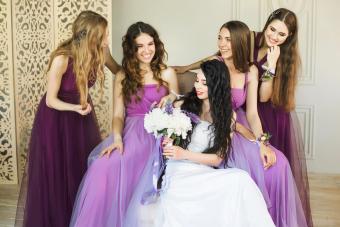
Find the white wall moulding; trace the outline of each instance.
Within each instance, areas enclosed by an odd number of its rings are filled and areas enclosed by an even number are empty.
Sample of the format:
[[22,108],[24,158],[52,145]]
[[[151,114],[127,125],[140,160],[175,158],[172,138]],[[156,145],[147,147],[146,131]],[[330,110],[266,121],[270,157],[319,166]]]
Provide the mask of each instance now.
[[314,124],[315,126],[314,115],[315,109],[314,105],[298,105],[296,108],[296,112],[300,123],[302,135],[304,142],[304,148],[307,160],[308,159],[313,159],[315,158],[314,145]]

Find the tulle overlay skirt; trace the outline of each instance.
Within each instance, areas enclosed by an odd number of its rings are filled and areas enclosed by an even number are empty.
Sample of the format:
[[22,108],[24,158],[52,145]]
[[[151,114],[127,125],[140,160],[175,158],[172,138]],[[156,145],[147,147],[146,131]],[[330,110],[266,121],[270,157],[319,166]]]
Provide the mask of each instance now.
[[[238,133],[234,133],[232,140],[232,150],[228,164],[228,166],[242,169],[249,173],[249,174],[258,186],[264,197],[268,208],[274,222],[277,227],[300,227],[307,226],[306,220],[299,195],[291,169],[288,161],[284,154],[273,146],[270,147],[276,153],[276,164],[266,170],[264,169],[258,145],[246,139]],[[236,109],[237,117],[237,122],[249,128],[246,117],[246,115],[242,108]]]
[[265,132],[269,132],[272,136],[270,140],[271,144],[282,151],[290,164],[300,197],[307,221],[309,227],[313,227],[310,205],[309,187],[305,153],[302,135],[300,127],[300,124],[295,111],[287,112],[281,108],[274,108],[270,101],[265,103],[259,103],[258,108],[259,114]]
[[[27,171],[25,171],[21,186],[21,190],[18,205],[16,226],[37,227],[53,227],[68,226],[70,219],[74,202],[79,185],[87,167],[87,158],[91,150],[100,142],[101,138],[94,111],[87,115],[83,116],[75,112],[67,111],[59,111],[46,106],[45,95],[39,104],[32,130],[29,149]],[[59,97],[62,100],[71,103],[78,103],[79,97],[75,94],[65,94]]]
[[144,115],[134,116],[125,118],[125,125],[123,135],[124,153],[121,154],[115,149],[110,156],[99,157],[101,151],[112,143],[114,139],[112,135],[107,138],[92,151],[89,158],[89,168],[80,186],[73,212],[70,226],[89,227],[118,227],[122,226],[126,211],[136,187],[140,181],[143,172],[153,150],[155,145],[155,139],[153,135],[146,132],[144,128]]

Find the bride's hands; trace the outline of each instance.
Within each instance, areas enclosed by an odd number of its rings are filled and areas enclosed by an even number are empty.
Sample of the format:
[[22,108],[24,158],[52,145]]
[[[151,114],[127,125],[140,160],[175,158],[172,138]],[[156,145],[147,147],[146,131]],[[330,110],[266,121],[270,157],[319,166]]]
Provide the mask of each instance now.
[[105,156],[103,155],[108,155],[108,158],[115,148],[120,154],[123,154],[123,143],[121,138],[116,138],[118,139],[115,139],[113,143],[108,147],[106,148],[100,153],[100,157]]
[[186,150],[178,146],[164,146],[163,149],[163,155],[167,158],[168,158],[172,160],[182,160],[186,159],[185,156],[185,155],[187,152]]
[[163,137],[162,144],[163,147],[168,146],[172,146],[173,142],[173,139],[167,137]]

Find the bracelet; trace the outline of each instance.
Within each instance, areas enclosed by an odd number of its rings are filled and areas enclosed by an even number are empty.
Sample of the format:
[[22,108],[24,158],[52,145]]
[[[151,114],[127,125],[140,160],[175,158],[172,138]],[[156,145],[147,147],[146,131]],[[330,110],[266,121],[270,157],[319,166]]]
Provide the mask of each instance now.
[[182,97],[184,97],[184,95],[177,94],[175,91],[171,90],[170,89],[170,93],[174,95],[175,95],[176,99],[177,100],[181,98]]
[[272,79],[275,78],[275,71],[274,74],[271,70],[267,69],[262,75],[260,79],[262,81],[267,81]]
[[262,65],[262,67],[265,71],[266,70],[262,75],[260,79],[262,81],[267,81],[273,79],[275,76],[275,69],[270,68],[264,65]]
[[260,143],[262,142],[264,145],[268,146],[269,144],[269,140],[271,137],[272,136],[268,133],[264,133],[260,135],[256,140],[257,141]]

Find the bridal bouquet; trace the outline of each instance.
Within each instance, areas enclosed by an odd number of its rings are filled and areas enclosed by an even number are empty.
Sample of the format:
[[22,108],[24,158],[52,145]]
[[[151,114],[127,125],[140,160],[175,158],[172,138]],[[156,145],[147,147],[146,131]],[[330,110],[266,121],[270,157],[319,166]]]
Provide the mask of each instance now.
[[[152,152],[153,156],[152,173],[152,188],[146,189],[145,194],[144,192],[141,200],[142,204],[147,204],[155,202],[159,193],[162,190],[158,188],[159,184],[158,184],[165,167],[165,163],[167,160],[163,157],[162,152],[162,144],[161,146],[162,137],[167,137],[172,139],[174,145],[180,145],[181,139],[185,140],[187,138],[188,132],[192,130],[192,123],[199,123],[199,118],[197,115],[184,111],[179,108],[174,108],[171,102],[167,102],[164,109],[158,108],[153,108],[150,112],[145,115],[144,120],[144,127],[148,133],[153,133],[156,138],[157,138],[154,152]],[[162,187],[166,187],[166,183],[162,183]],[[168,146],[172,144],[168,144]]]
[[153,133],[156,138],[161,137],[166,137],[170,138],[174,141],[174,145],[178,145],[182,139],[186,139],[188,132],[192,130],[192,126],[191,122],[197,123],[198,117],[195,115],[182,110],[179,108],[174,108],[171,103],[167,102],[164,109],[158,108],[154,108],[148,113],[146,115],[144,119],[144,127],[148,133]]

